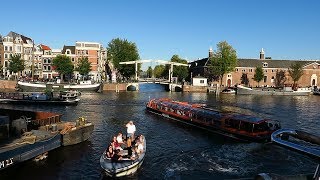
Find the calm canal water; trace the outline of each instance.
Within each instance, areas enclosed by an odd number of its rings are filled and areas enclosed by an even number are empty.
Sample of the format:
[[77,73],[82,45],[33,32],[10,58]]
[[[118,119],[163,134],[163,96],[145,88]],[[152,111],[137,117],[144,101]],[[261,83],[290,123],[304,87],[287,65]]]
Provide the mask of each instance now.
[[320,107],[320,96],[295,97],[275,96],[261,96],[221,95],[217,97],[213,94],[199,93],[184,93],[166,92],[160,85],[150,84],[140,85],[140,92],[131,92],[83,93],[78,106],[40,106],[0,105],[0,107],[30,110],[37,110],[58,112],[63,114],[63,120],[72,121],[82,116],[95,123],[95,128],[91,138],[86,142],[72,146],[60,148],[50,152],[46,160],[39,162],[29,161],[8,169],[0,173],[0,179],[81,179],[107,179],[100,167],[99,160],[100,156],[113,136],[120,131],[126,132],[125,124],[132,119],[136,125],[138,134],[145,134],[147,142],[147,153],[143,164],[137,173],[130,177],[130,179],[226,179],[252,177],[262,172],[267,172],[285,175],[314,173],[318,161],[309,157],[272,144],[244,143],[239,143],[199,129],[180,124],[145,111],[145,103],[151,98],[169,97],[173,99],[198,103],[205,103],[212,107],[231,110],[277,120],[286,128],[300,129],[315,134],[320,135],[319,111]]

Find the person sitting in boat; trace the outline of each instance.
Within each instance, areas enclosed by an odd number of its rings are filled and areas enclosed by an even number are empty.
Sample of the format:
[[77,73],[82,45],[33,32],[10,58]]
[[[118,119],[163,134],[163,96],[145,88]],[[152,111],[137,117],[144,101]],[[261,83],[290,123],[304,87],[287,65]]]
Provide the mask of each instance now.
[[113,157],[115,153],[113,149],[112,145],[109,145],[109,146],[106,153],[106,157],[108,158],[112,158]]
[[117,149],[115,153],[111,159],[113,162],[117,162],[122,160],[122,156],[120,154],[120,149]]
[[135,148],[132,148],[132,153],[130,157],[131,160],[135,160],[137,158],[137,154],[136,153]]
[[143,147],[144,149],[143,144],[142,142],[137,142],[136,145],[136,150],[135,150],[139,156],[140,155],[143,153]]
[[133,121],[128,121],[130,122],[126,124],[127,130],[127,139],[130,138],[131,138],[131,141],[134,140],[134,136],[135,138],[134,134],[136,130],[136,127],[133,123]]
[[120,146],[120,145],[117,140],[117,138],[115,135],[113,138],[112,145],[114,150],[118,150],[117,149],[123,150]]
[[121,132],[119,132],[117,136],[117,141],[119,144],[123,144],[124,142],[123,141],[123,137]]

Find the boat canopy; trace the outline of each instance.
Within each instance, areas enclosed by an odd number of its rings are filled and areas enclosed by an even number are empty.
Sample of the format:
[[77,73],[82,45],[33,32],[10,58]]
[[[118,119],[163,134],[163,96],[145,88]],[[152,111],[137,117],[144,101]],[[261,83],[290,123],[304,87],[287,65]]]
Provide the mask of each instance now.
[[233,114],[229,114],[229,118],[237,120],[251,123],[258,124],[262,122],[264,122],[267,120],[259,117],[257,117],[243,114],[239,114],[231,113]]

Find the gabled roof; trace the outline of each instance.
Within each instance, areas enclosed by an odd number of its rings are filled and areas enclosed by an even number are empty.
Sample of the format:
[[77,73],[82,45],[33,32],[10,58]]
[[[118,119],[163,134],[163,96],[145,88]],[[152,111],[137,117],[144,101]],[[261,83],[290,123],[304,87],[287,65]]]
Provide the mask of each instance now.
[[70,49],[71,50],[71,54],[75,54],[75,46],[64,46],[62,50],[62,54],[65,54],[67,49]]
[[[239,58],[237,61],[237,63],[236,67],[250,67],[254,68],[258,66],[263,66],[264,63],[267,63],[267,67],[265,68],[290,68],[291,64],[296,63],[300,63],[304,67],[308,65],[312,64],[319,61],[313,60],[279,60],[263,59],[265,60],[257,59],[243,59]],[[193,62],[189,63],[192,65],[190,67],[192,68],[205,67],[209,65],[210,63],[209,59],[207,58],[202,58],[204,59],[197,60]]]
[[12,31],[10,31],[7,36],[12,37],[14,39],[17,37],[21,37],[21,38],[23,42],[23,43],[27,44],[28,42],[28,40],[32,42],[32,39],[28,37],[22,35],[14,32]]
[[44,50],[51,50],[51,48],[45,45],[41,44],[40,45],[43,51]]

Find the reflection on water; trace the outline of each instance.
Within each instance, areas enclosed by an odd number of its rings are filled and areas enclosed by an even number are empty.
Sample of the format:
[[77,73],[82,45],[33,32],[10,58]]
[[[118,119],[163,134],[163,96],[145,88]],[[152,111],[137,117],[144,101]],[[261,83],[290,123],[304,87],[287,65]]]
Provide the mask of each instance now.
[[26,179],[68,179],[101,179],[105,177],[100,167],[99,160],[100,156],[110,141],[112,136],[119,132],[126,132],[125,124],[130,120],[134,121],[137,127],[137,134],[145,134],[147,142],[147,153],[143,165],[136,174],[129,178],[133,179],[222,179],[246,177],[251,177],[262,172],[268,172],[280,174],[296,174],[311,173],[315,170],[317,162],[313,159],[287,149],[271,144],[241,143],[192,127],[149,113],[145,111],[145,103],[151,98],[167,97],[177,100],[198,103],[204,103],[211,107],[229,111],[234,111],[272,119],[279,120],[284,128],[301,129],[314,134],[319,134],[320,127],[319,122],[320,96],[289,97],[285,96],[255,96],[225,95],[215,96],[215,94],[197,93],[166,92],[163,86],[152,84],[142,84],[139,92],[125,92],[83,93],[78,106],[44,106],[0,105],[0,107],[34,110],[51,111],[63,114],[63,120],[72,121],[83,116],[96,125],[91,138],[87,142],[73,146],[60,148],[49,153],[49,158],[39,163],[29,161],[0,173],[0,179]]

